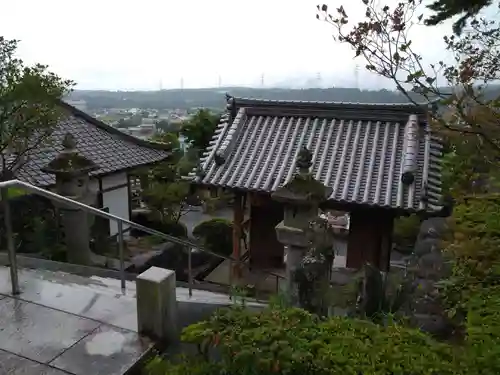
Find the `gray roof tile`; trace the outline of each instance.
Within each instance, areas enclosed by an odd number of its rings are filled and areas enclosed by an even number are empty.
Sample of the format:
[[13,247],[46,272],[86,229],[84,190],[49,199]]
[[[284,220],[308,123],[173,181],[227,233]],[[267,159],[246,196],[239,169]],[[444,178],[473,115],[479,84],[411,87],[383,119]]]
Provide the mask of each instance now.
[[[202,175],[199,171],[189,174],[193,180],[203,184],[261,192],[272,192],[290,181],[295,172],[296,157],[303,144],[313,153],[311,172],[319,181],[334,189],[330,199],[341,202],[403,209],[407,211],[440,210],[441,186],[441,141],[431,134],[424,112],[413,105],[405,105],[311,102],[285,102],[249,99],[230,98],[235,103],[228,106],[229,119],[222,119],[201,161]],[[413,181],[404,184],[402,177],[405,171],[413,172]],[[427,205],[420,199],[424,194],[427,198]]]
[[101,122],[94,118],[65,103],[60,105],[67,110],[68,116],[61,121],[53,133],[50,147],[38,148],[33,150],[28,154],[27,161],[16,173],[16,177],[26,182],[42,187],[51,185],[55,183],[55,176],[42,172],[41,168],[45,167],[62,149],[61,143],[66,133],[71,133],[76,138],[78,152],[98,165],[100,168],[90,173],[94,176],[98,176],[112,173],[161,161],[168,157],[169,153],[162,144],[144,141],[125,134],[114,128]]

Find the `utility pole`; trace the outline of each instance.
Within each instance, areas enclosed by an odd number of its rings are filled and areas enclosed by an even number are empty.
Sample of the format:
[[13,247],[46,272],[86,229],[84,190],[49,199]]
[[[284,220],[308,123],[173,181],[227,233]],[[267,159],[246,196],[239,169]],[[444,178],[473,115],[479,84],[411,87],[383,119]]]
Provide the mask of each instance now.
[[355,84],[355,88],[359,89],[359,66],[357,63],[354,68]]

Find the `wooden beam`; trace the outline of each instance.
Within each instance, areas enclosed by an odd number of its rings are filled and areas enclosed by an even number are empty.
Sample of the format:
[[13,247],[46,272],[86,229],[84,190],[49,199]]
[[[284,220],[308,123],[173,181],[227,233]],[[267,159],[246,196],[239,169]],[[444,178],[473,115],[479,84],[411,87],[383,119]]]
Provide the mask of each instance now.
[[[244,194],[236,191],[233,207],[233,258],[239,261],[241,258],[241,248],[242,228],[244,217],[244,205],[243,207],[244,199]],[[241,268],[239,264],[235,264],[232,271],[234,276],[237,278],[241,278]]]

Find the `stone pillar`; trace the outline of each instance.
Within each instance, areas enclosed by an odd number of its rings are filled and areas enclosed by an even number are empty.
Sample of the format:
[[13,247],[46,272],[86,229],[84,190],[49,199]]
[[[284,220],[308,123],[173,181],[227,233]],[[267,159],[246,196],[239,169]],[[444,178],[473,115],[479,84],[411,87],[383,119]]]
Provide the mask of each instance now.
[[[67,133],[62,143],[63,149],[47,166],[41,169],[46,173],[55,174],[56,180],[56,193],[63,196],[80,202],[91,206],[95,201],[95,192],[90,191],[89,186],[89,172],[98,168],[92,161],[80,155],[76,149],[76,141],[72,135]],[[93,218],[89,213],[77,208],[76,209],[64,204],[56,203],[62,214],[62,223],[64,231],[67,250],[67,262],[72,263],[86,265],[91,265],[90,236],[90,223]]]
[[139,333],[144,334],[167,343],[173,343],[177,341],[179,337],[178,316],[176,294],[176,282],[175,271],[156,267],[151,267],[136,278],[136,293],[137,309],[138,327]]
[[415,277],[415,292],[412,298],[415,325],[419,326],[422,330],[441,337],[447,337],[450,333],[451,328],[445,314],[437,285],[444,278],[448,277],[450,271],[445,258],[441,251],[440,244],[445,237],[449,230],[446,218],[439,217],[435,217],[424,220],[421,224],[420,230],[416,242],[413,255],[409,265],[409,269]]
[[277,239],[285,246],[286,258],[287,290],[290,301],[293,305],[298,305],[298,285],[294,279],[295,271],[300,267],[304,256],[310,247],[310,240],[308,233],[310,222],[318,217],[319,204],[327,199],[331,193],[331,188],[326,187],[318,181],[313,178],[309,171],[311,165],[312,153],[304,147],[299,153],[296,164],[298,168],[298,172],[290,182],[272,194],[272,198],[284,204],[284,220],[276,226]]

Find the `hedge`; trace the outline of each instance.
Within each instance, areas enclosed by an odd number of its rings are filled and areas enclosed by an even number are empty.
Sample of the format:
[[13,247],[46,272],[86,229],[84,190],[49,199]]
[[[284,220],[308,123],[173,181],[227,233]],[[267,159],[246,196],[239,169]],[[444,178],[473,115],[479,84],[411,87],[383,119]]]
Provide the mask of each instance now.
[[233,229],[232,222],[228,220],[220,218],[215,218],[203,222],[197,225],[193,230],[193,236],[202,241],[203,245],[213,252],[226,256],[230,256],[232,252],[233,242]]
[[[252,312],[239,306],[218,311],[210,320],[194,324],[185,329],[182,338],[184,342],[195,344],[202,350],[199,357],[187,358],[176,363],[155,359],[147,368],[149,375],[184,374],[210,375],[215,374],[250,374],[261,375],[273,373],[284,374],[325,375],[329,374],[356,375],[360,374],[373,375],[401,374],[424,375],[454,375],[460,373],[462,355],[460,350],[436,341],[420,331],[395,324],[382,327],[368,321],[338,317],[323,320],[298,308],[279,309],[269,308],[260,312]],[[215,349],[220,360],[215,363],[208,355]]]

